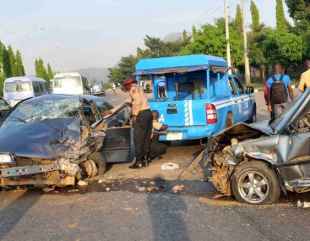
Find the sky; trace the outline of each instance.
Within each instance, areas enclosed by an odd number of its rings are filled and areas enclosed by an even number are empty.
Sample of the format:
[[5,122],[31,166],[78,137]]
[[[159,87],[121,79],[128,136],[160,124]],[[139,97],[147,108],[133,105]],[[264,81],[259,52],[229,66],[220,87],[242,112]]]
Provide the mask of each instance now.
[[[36,57],[42,57],[46,62],[50,62],[54,69],[58,71],[67,71],[92,67],[113,67],[121,57],[135,52],[137,46],[143,46],[143,39],[146,34],[158,37],[164,37],[169,34],[190,30],[193,25],[200,26],[207,22],[212,23],[214,19],[224,16],[223,0],[100,0],[11,0],[1,2],[0,29],[0,40],[14,47],[21,50],[28,74],[33,74],[33,62]],[[266,25],[275,26],[275,0],[255,0],[260,10],[262,20]],[[230,7],[230,16],[234,17],[236,5],[240,0],[228,0]],[[248,23],[250,15],[247,11]]]

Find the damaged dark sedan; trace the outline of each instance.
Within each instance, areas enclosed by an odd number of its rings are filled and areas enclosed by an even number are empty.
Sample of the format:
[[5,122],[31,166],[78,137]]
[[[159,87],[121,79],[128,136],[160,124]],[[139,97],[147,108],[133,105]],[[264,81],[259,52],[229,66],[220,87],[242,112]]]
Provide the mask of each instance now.
[[264,204],[277,202],[282,192],[287,195],[287,191],[301,193],[310,191],[310,88],[304,94],[299,97],[283,115],[271,122],[265,121],[251,125],[243,124],[238,124],[226,130],[209,140],[206,152],[207,164],[207,172],[210,180],[214,185],[218,191],[227,196],[233,196],[239,201],[251,204]]
[[102,117],[94,102],[80,96],[52,95],[43,96],[23,101],[14,108],[2,124],[0,130],[0,187],[14,186],[19,185],[31,185],[39,187],[49,185],[62,187],[75,184],[77,180],[88,177],[92,177],[104,171],[105,167],[105,163],[102,158],[101,150],[105,136],[107,126]]

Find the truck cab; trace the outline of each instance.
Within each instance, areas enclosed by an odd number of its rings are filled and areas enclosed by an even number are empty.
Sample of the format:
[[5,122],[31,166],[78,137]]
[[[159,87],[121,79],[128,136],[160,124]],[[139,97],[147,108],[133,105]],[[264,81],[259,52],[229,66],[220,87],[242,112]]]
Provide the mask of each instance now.
[[137,80],[142,83],[151,83],[151,87],[152,93],[149,99],[149,103],[152,110],[157,110],[160,114],[160,121],[169,126],[167,133],[160,136],[160,140],[165,141],[192,140],[207,138],[219,132],[229,126],[235,123],[255,120],[256,112],[256,106],[253,88],[244,88],[239,79],[232,75],[228,74],[226,61],[220,57],[205,55],[191,55],[187,56],[183,56],[143,59],[138,62],[136,66],[136,72]]

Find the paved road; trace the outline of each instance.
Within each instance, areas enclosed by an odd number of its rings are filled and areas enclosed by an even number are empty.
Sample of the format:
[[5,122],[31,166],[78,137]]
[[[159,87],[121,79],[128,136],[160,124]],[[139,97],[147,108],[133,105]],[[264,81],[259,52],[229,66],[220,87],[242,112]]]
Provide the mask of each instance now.
[[[0,240],[7,241],[25,240],[30,241],[60,240],[87,241],[97,240],[108,241],[132,241],[136,240],[155,241],[239,241],[245,240],[258,241],[308,241],[310,234],[310,211],[282,205],[261,208],[253,207],[211,205],[200,202],[198,196],[176,195],[166,193],[152,194],[140,194],[122,191],[104,193],[96,192],[84,194],[73,194],[69,195],[28,193],[19,192],[2,194],[0,206]],[[8,198],[12,199],[9,203]]]
[[[240,241],[244,240],[259,241],[265,240],[276,241],[308,241],[310,236],[310,209],[297,209],[294,205],[296,198],[291,203],[284,200],[280,204],[266,207],[259,207],[239,205],[233,201],[213,201],[203,196],[213,193],[209,183],[190,181],[185,182],[185,192],[180,194],[171,194],[170,189],[176,183],[165,181],[165,188],[157,193],[137,192],[136,182],[123,184],[118,187],[111,186],[111,192],[104,192],[106,188],[102,186],[88,191],[83,194],[79,193],[62,193],[44,194],[33,191],[20,191],[0,192],[0,240],[6,241],[27,240],[43,241],[48,240],[67,240],[80,241],[84,240],[131,241],[137,240],[154,241],[210,241],[233,240]],[[259,108],[259,112],[264,115],[262,103]],[[118,99],[114,97],[113,103],[117,105]]]

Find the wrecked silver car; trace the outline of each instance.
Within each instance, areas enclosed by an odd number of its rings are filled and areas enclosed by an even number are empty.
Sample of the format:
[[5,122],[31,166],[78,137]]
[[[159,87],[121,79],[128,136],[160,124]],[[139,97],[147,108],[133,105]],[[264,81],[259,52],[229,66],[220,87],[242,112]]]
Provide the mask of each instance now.
[[299,97],[283,115],[271,122],[266,121],[250,125],[244,124],[238,124],[226,130],[209,140],[206,152],[207,166],[207,175],[218,191],[227,196],[233,195],[238,201],[254,204],[264,204],[277,202],[282,192],[287,195],[287,191],[301,193],[310,191],[310,88],[304,94]]
[[76,96],[56,95],[46,95],[39,97],[30,99],[22,102],[16,106],[4,121],[0,129],[0,187],[14,186],[19,185],[31,185],[39,187],[49,185],[61,187],[71,185],[75,185],[76,181],[82,178],[91,177],[105,171],[105,163],[100,152],[107,128],[94,102],[90,101],[83,97]]

